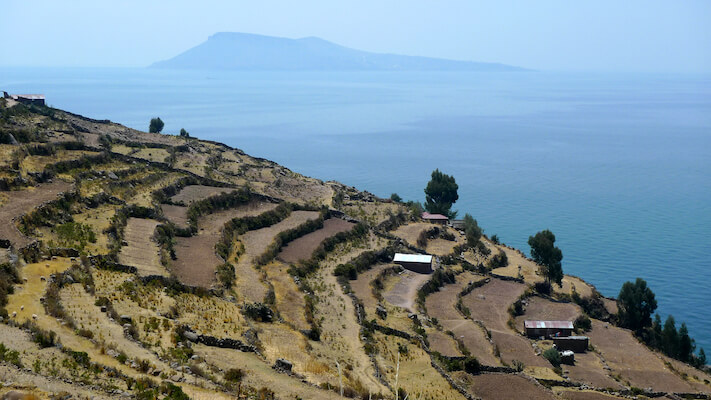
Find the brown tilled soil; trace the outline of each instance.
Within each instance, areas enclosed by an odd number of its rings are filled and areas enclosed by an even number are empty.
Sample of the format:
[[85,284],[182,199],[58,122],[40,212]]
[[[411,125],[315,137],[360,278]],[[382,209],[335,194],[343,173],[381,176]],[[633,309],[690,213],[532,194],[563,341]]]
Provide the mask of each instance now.
[[436,351],[443,355],[453,357],[458,357],[463,355],[458,349],[456,341],[450,336],[444,332],[435,330],[435,331],[428,332],[427,339],[429,343],[429,347],[431,351]]
[[292,263],[310,258],[315,249],[326,239],[338,233],[350,230],[355,224],[346,221],[339,218],[331,218],[324,221],[322,228],[303,236],[291,242],[285,247],[281,251],[276,258],[288,263]]
[[595,352],[575,353],[575,365],[563,365],[563,370],[567,371],[567,375],[571,381],[582,383],[598,388],[608,388],[623,389],[624,387],[610,377],[605,369],[599,356]]
[[483,400],[510,400],[515,399],[538,400],[555,400],[556,398],[552,392],[526,378],[518,375],[493,373],[489,374],[482,374],[474,376],[462,372],[458,372],[453,375],[455,380],[462,383],[466,387],[467,391]]
[[516,328],[520,333],[524,333],[524,320],[530,320],[559,321],[574,321],[581,313],[579,307],[573,303],[558,303],[535,296],[527,299],[527,304],[525,307],[525,314],[515,318]]
[[124,239],[129,245],[123,246],[119,254],[119,263],[136,267],[139,275],[144,276],[155,275],[168,276],[169,274],[162,265],[160,259],[160,251],[158,246],[152,239],[155,230],[159,222],[151,219],[129,218],[124,233]]
[[241,255],[235,267],[236,273],[235,291],[241,296],[240,300],[244,300],[248,302],[263,302],[267,289],[261,281],[261,275],[254,266],[254,259],[264,253],[277,234],[288,229],[292,229],[309,220],[318,218],[318,212],[312,211],[294,211],[286,219],[272,226],[248,232],[243,235],[239,238],[245,249],[245,253]]
[[235,191],[237,189],[222,187],[216,187],[200,185],[190,185],[185,187],[177,194],[171,197],[171,201],[176,202],[184,202],[186,205],[192,202],[202,200],[221,193],[227,193]]
[[603,393],[591,391],[570,389],[562,391],[559,394],[562,399],[569,400],[609,400],[622,399],[625,397],[618,397],[610,395]]
[[215,268],[224,262],[216,253],[215,246],[221,237],[222,229],[225,223],[234,218],[239,218],[249,216],[255,216],[275,208],[277,204],[264,202],[253,202],[246,205],[232,209],[220,211],[216,213],[207,215],[198,221],[198,232],[196,236],[190,237],[180,237],[176,238],[175,250],[177,259],[173,261],[172,271],[180,281],[187,285],[205,287],[210,287],[215,281]]
[[488,329],[492,330],[509,331],[510,329],[507,324],[509,317],[508,309],[525,291],[528,286],[512,281],[506,281],[493,278],[490,282],[474,290],[462,298],[463,305],[468,307],[471,313],[471,318],[482,321]]
[[491,333],[491,337],[500,354],[501,360],[506,363],[510,363],[514,360],[522,361],[526,366],[550,367],[550,363],[541,357],[537,356],[529,340],[514,332],[507,324],[510,317],[507,309],[526,291],[526,285],[511,281],[505,281],[493,278],[490,282],[479,288],[475,289],[470,293],[462,298],[463,304],[470,310],[471,318],[482,322]]
[[493,347],[489,341],[484,330],[477,324],[461,315],[455,308],[459,293],[471,282],[481,280],[483,276],[473,274],[469,272],[465,272],[457,276],[456,283],[444,286],[440,291],[431,294],[427,297],[425,302],[428,315],[437,319],[445,331],[452,331],[457,339],[462,341],[465,347],[482,363],[486,365],[498,366],[502,363],[494,354]]
[[188,207],[174,205],[162,204],[161,206],[163,213],[166,218],[177,226],[183,228],[188,226],[188,220],[187,213]]
[[694,387],[666,367],[658,355],[650,350],[634,338],[631,332],[597,320],[593,320],[593,330],[588,333],[591,343],[604,359],[612,370],[611,374],[619,374],[624,382],[629,381],[629,385],[644,389],[651,388],[655,391],[674,392],[691,392],[695,391]]
[[23,248],[34,241],[22,234],[17,228],[14,221],[19,217],[31,211],[44,203],[57,198],[62,192],[66,192],[72,188],[72,184],[56,179],[54,182],[40,185],[36,187],[17,191],[5,191],[1,192],[8,197],[0,206],[0,239],[4,239],[9,240],[16,249]]

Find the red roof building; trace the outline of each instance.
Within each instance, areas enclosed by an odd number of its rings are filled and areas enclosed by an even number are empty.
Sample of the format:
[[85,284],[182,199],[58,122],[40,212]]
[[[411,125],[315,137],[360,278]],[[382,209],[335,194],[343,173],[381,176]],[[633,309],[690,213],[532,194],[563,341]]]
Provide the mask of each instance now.
[[434,223],[445,224],[449,221],[448,217],[441,214],[432,214],[428,212],[424,212],[421,214],[421,218],[426,221]]

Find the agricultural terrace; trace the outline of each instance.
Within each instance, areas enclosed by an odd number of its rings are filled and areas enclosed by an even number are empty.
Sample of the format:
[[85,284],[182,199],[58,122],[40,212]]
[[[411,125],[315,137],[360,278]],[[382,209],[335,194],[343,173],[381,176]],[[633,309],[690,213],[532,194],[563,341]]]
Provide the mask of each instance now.
[[16,249],[26,246],[34,240],[22,234],[17,228],[15,222],[18,217],[31,211],[44,203],[58,198],[61,193],[69,191],[73,186],[69,183],[60,180],[56,180],[52,182],[44,184],[38,186],[16,191],[3,192],[5,199],[0,205],[0,239],[4,239],[9,240]]
[[[480,326],[460,313],[456,308],[460,293],[469,285],[485,279],[485,277],[468,272],[463,272],[457,276],[454,284],[444,286],[437,292],[430,294],[425,301],[425,307],[429,316],[437,319],[444,332],[451,332],[455,340],[461,342],[464,347],[484,365],[501,366],[500,360],[495,356],[493,347],[488,338],[485,330]],[[440,341],[434,340],[433,345],[442,350],[450,349],[451,345],[441,337]],[[444,350],[439,352],[446,354]]]
[[143,276],[155,275],[166,276],[170,276],[161,263],[160,248],[153,240],[156,227],[160,224],[158,221],[150,219],[128,218],[124,233],[124,241],[128,244],[121,248],[118,258],[121,264],[136,267],[138,275]]
[[601,321],[593,320],[593,329],[587,334],[598,353],[605,359],[606,363],[611,369],[611,374],[619,376],[623,384],[640,388],[651,388],[655,391],[676,392],[692,392],[696,390],[693,384],[683,379],[668,368],[660,356],[643,345],[635,338],[630,331],[622,329]]
[[171,197],[170,200],[175,203],[181,203],[188,205],[193,202],[206,199],[213,196],[223,193],[230,193],[239,189],[237,189],[226,187],[218,187],[199,185],[187,185],[179,193]]
[[528,286],[516,282],[497,279],[492,279],[489,283],[475,289],[470,293],[462,297],[462,304],[468,311],[472,320],[481,321],[488,330],[503,363],[511,364],[516,360],[523,362],[526,366],[535,367],[550,367],[550,363],[542,357],[537,356],[528,340],[519,334],[514,332],[508,325],[509,316],[508,309],[525,291]]
[[174,224],[178,227],[183,228],[187,228],[189,223],[188,217],[187,215],[188,207],[182,206],[173,205],[165,204],[161,204],[161,209],[166,219]]
[[338,233],[348,231],[353,228],[356,224],[337,218],[324,219],[323,228],[322,228],[303,236],[291,242],[284,247],[277,256],[278,259],[288,263],[294,263],[300,260],[304,260],[310,258],[313,253],[324,240]]
[[520,375],[491,373],[476,375],[471,375],[460,372],[454,375],[456,380],[466,388],[473,395],[486,400],[507,400],[520,398],[521,393],[525,393],[525,398],[529,400],[555,400],[556,396],[549,390],[545,388],[533,380]]
[[249,302],[263,302],[268,289],[261,281],[261,274],[256,270],[254,260],[265,252],[269,246],[280,232],[295,228],[307,221],[318,218],[319,213],[314,211],[293,211],[287,218],[271,226],[247,232],[238,238],[239,242],[244,248],[244,253],[240,255],[235,267],[236,277],[234,288],[240,299]]
[[576,304],[563,302],[555,302],[535,296],[526,299],[524,307],[525,314],[515,318],[515,326],[518,332],[524,334],[524,320],[530,320],[557,321],[574,321],[582,312]]
[[217,255],[215,246],[221,238],[223,226],[232,219],[258,215],[264,212],[271,210],[277,206],[273,203],[257,201],[253,201],[245,205],[231,209],[221,211],[201,217],[198,221],[198,231],[195,236],[187,237],[177,237],[175,248],[176,259],[172,261],[172,271],[181,282],[191,286],[210,287],[215,281],[215,268],[225,261]]

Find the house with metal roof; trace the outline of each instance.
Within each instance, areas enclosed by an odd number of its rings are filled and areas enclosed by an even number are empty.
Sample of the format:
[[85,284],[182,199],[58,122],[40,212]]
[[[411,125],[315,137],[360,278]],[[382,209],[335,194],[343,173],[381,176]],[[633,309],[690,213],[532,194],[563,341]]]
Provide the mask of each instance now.
[[527,320],[523,322],[526,336],[534,338],[537,337],[564,337],[571,336],[574,329],[572,321],[543,321]]
[[45,95],[41,94],[8,94],[7,92],[3,92],[3,97],[11,99],[19,102],[25,104],[45,105]]
[[589,338],[586,336],[569,336],[565,337],[554,337],[553,341],[557,349],[561,351],[572,351],[576,353],[583,353],[587,351],[589,344]]
[[422,219],[427,222],[440,224],[444,225],[448,223],[449,218],[447,216],[440,214],[433,214],[428,212],[424,212],[420,215]]
[[429,274],[433,271],[432,267],[433,255],[410,254],[396,253],[392,262],[401,266],[406,269],[413,271],[413,272]]

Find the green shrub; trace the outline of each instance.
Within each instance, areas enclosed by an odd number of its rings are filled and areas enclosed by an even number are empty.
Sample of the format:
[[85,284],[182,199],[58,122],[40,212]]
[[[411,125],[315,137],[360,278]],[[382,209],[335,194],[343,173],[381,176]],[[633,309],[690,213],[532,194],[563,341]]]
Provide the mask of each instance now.
[[543,356],[556,368],[560,367],[561,359],[561,355],[559,351],[557,349],[553,348],[549,348],[549,349],[543,352]]
[[236,368],[231,368],[225,372],[224,379],[229,382],[241,382],[245,375],[245,373],[243,370]]
[[589,332],[592,328],[592,323],[590,319],[587,315],[580,315],[575,319],[574,324],[575,329],[584,332]]
[[252,303],[245,305],[242,311],[245,316],[251,319],[262,322],[273,322],[273,313],[270,307],[262,303]]
[[229,263],[224,263],[216,268],[216,273],[218,280],[224,287],[229,288],[233,285],[235,278],[235,269],[233,265]]

